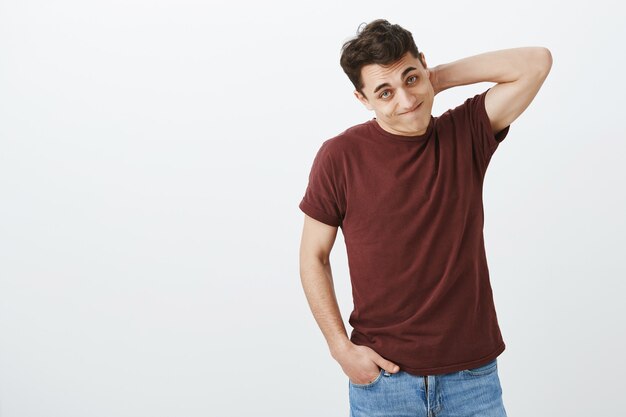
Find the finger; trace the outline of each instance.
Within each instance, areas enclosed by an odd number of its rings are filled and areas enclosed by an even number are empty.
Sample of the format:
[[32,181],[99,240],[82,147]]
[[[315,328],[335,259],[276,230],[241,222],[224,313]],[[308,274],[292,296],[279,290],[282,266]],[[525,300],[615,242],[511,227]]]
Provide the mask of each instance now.
[[381,357],[378,357],[380,358],[376,361],[376,364],[386,371],[392,373],[396,373],[400,370],[399,366],[390,361],[387,360]]

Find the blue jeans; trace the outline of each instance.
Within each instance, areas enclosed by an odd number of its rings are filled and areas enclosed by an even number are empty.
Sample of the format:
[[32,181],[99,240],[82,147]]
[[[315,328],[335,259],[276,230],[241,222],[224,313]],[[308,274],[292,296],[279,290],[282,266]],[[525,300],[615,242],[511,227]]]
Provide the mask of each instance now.
[[402,371],[392,374],[381,369],[376,379],[367,384],[356,384],[349,380],[350,417],[500,417],[507,417],[502,398],[502,392],[497,370],[497,358],[480,367],[445,374],[428,376],[418,376]]

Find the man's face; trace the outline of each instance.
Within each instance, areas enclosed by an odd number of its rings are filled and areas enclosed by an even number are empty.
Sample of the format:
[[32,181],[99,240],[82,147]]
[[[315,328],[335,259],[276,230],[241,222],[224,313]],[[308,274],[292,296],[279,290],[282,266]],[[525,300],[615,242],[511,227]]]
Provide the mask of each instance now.
[[[391,133],[406,136],[412,136],[424,134],[430,121],[432,108],[434,100],[434,90],[430,80],[430,71],[422,65],[419,59],[413,57],[409,51],[399,60],[387,66],[372,64],[364,66],[361,71],[364,95],[357,91],[354,92],[356,97],[370,110],[374,111],[378,122],[383,129]],[[423,61],[426,66],[425,55],[421,54]]]

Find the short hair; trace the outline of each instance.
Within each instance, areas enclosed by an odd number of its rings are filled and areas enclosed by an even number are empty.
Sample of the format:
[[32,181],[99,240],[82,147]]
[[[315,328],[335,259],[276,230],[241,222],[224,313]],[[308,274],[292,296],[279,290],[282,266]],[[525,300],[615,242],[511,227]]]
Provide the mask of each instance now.
[[408,52],[415,58],[419,58],[421,64],[425,67],[411,33],[397,24],[392,24],[384,19],[377,19],[365,25],[362,30],[358,30],[366,23],[361,24],[357,30],[357,36],[345,42],[341,49],[340,65],[354,86],[356,90],[365,95],[362,90],[364,85],[360,74],[363,67],[370,64],[389,65],[398,60]]

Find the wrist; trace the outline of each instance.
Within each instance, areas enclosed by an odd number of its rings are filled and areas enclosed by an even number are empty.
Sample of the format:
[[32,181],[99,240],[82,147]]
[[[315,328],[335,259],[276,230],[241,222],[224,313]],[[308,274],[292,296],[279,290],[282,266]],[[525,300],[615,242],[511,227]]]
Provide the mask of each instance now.
[[332,357],[336,360],[345,354],[352,346],[352,342],[346,337],[333,342],[329,344],[330,353]]

